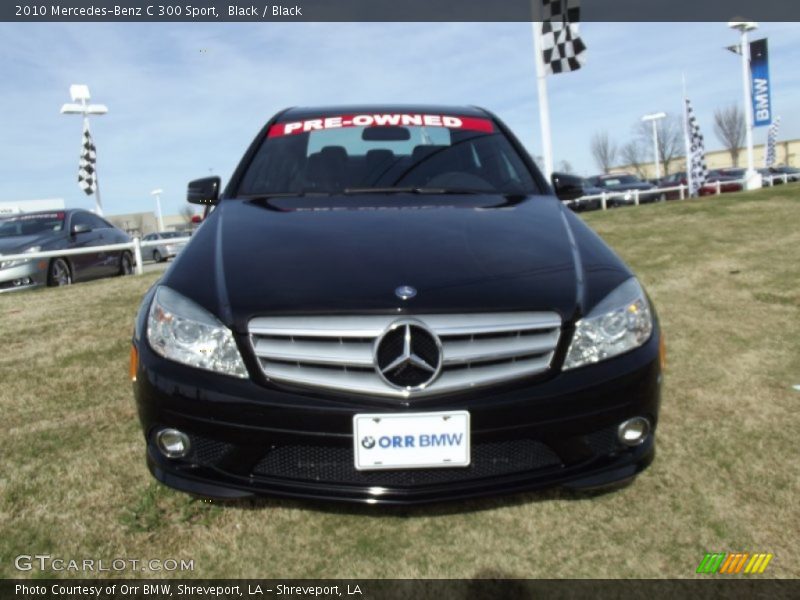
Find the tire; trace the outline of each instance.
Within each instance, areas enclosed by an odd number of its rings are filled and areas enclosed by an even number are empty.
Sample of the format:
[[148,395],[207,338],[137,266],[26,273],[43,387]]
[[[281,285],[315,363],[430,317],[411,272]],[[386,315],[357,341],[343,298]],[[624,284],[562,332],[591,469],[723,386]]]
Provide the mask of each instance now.
[[133,274],[133,261],[130,252],[123,252],[120,257],[120,262],[118,275],[125,276]]
[[66,260],[62,258],[56,258],[51,260],[48,270],[47,285],[51,287],[59,287],[69,285],[72,283],[72,274],[69,266]]
[[153,251],[153,260],[157,263],[163,262],[163,258],[158,250],[157,249]]

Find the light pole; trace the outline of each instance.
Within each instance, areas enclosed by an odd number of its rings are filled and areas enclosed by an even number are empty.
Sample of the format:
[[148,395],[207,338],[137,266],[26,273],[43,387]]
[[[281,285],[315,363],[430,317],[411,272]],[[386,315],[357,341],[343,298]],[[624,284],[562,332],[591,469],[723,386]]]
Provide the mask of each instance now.
[[662,112],[650,114],[642,116],[642,122],[652,122],[653,138],[653,145],[655,169],[655,175],[656,179],[661,179],[658,144],[657,121],[658,121],[666,117],[666,113]]
[[[83,115],[84,123],[84,130],[88,129],[89,115],[102,115],[107,113],[108,109],[105,105],[99,104],[87,104],[90,99],[90,94],[88,86],[83,84],[72,84],[70,87],[70,92],[72,103],[63,104],[60,110],[61,114],[79,114]],[[95,166],[95,210],[98,215],[102,215],[102,207],[98,181]]]
[[155,197],[156,201],[157,216],[158,226],[158,231],[160,232],[164,231],[164,227],[162,213],[161,209],[160,196],[163,192],[163,190],[159,188],[151,191],[150,194]]
[[732,29],[740,30],[740,52],[742,59],[742,73],[746,139],[747,161],[747,170],[745,176],[745,189],[756,189],[761,187],[761,175],[754,170],[753,141],[753,119],[750,83],[750,47],[748,41],[748,32],[757,29],[758,25],[756,22],[732,21],[727,24]]

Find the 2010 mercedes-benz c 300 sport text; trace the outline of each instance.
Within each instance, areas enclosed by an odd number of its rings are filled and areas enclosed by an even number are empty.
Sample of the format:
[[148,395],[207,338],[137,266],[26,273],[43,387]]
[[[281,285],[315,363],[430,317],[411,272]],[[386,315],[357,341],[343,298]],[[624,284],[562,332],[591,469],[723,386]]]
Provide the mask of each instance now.
[[258,494],[400,504],[473,497],[560,485],[581,490],[626,482],[652,462],[659,405],[663,348],[655,310],[635,275],[592,230],[552,195],[551,188],[514,135],[493,114],[478,108],[415,106],[353,106],[330,108],[294,108],[279,113],[259,132],[223,192],[216,176],[189,183],[188,201],[210,206],[204,222],[161,279],[146,293],[134,325],[131,371],[150,471],[164,484],[199,496],[232,498]]

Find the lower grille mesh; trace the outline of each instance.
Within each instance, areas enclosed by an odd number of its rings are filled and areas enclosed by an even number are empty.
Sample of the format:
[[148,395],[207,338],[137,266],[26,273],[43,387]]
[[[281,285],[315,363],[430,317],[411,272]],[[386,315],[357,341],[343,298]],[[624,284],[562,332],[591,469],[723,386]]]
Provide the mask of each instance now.
[[559,457],[545,444],[527,439],[510,441],[477,443],[472,446],[472,465],[463,468],[415,469],[406,470],[358,472],[353,465],[353,449],[342,447],[295,445],[280,446],[270,451],[255,467],[254,475],[309,481],[319,481],[361,485],[412,486],[465,481],[557,466],[561,464]]

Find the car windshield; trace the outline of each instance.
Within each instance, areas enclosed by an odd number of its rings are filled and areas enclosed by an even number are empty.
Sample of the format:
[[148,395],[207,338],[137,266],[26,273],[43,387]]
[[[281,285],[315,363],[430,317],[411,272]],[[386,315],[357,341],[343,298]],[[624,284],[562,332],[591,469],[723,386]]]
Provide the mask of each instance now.
[[55,212],[44,214],[29,214],[17,215],[0,219],[0,238],[35,235],[53,231],[57,232],[63,230],[65,216],[63,212]]
[[607,187],[623,184],[640,183],[640,180],[633,176],[629,175],[621,175],[602,179],[600,181],[600,185]]
[[186,237],[184,236],[188,235],[182,232],[174,231],[176,232],[164,232],[159,234],[162,239],[166,239],[177,238]]
[[371,192],[470,193],[532,194],[539,191],[526,165],[510,143],[490,119],[459,116],[408,114],[366,114],[337,116],[271,125],[266,137],[246,171],[238,190],[240,196],[323,194],[337,193],[354,194]]

